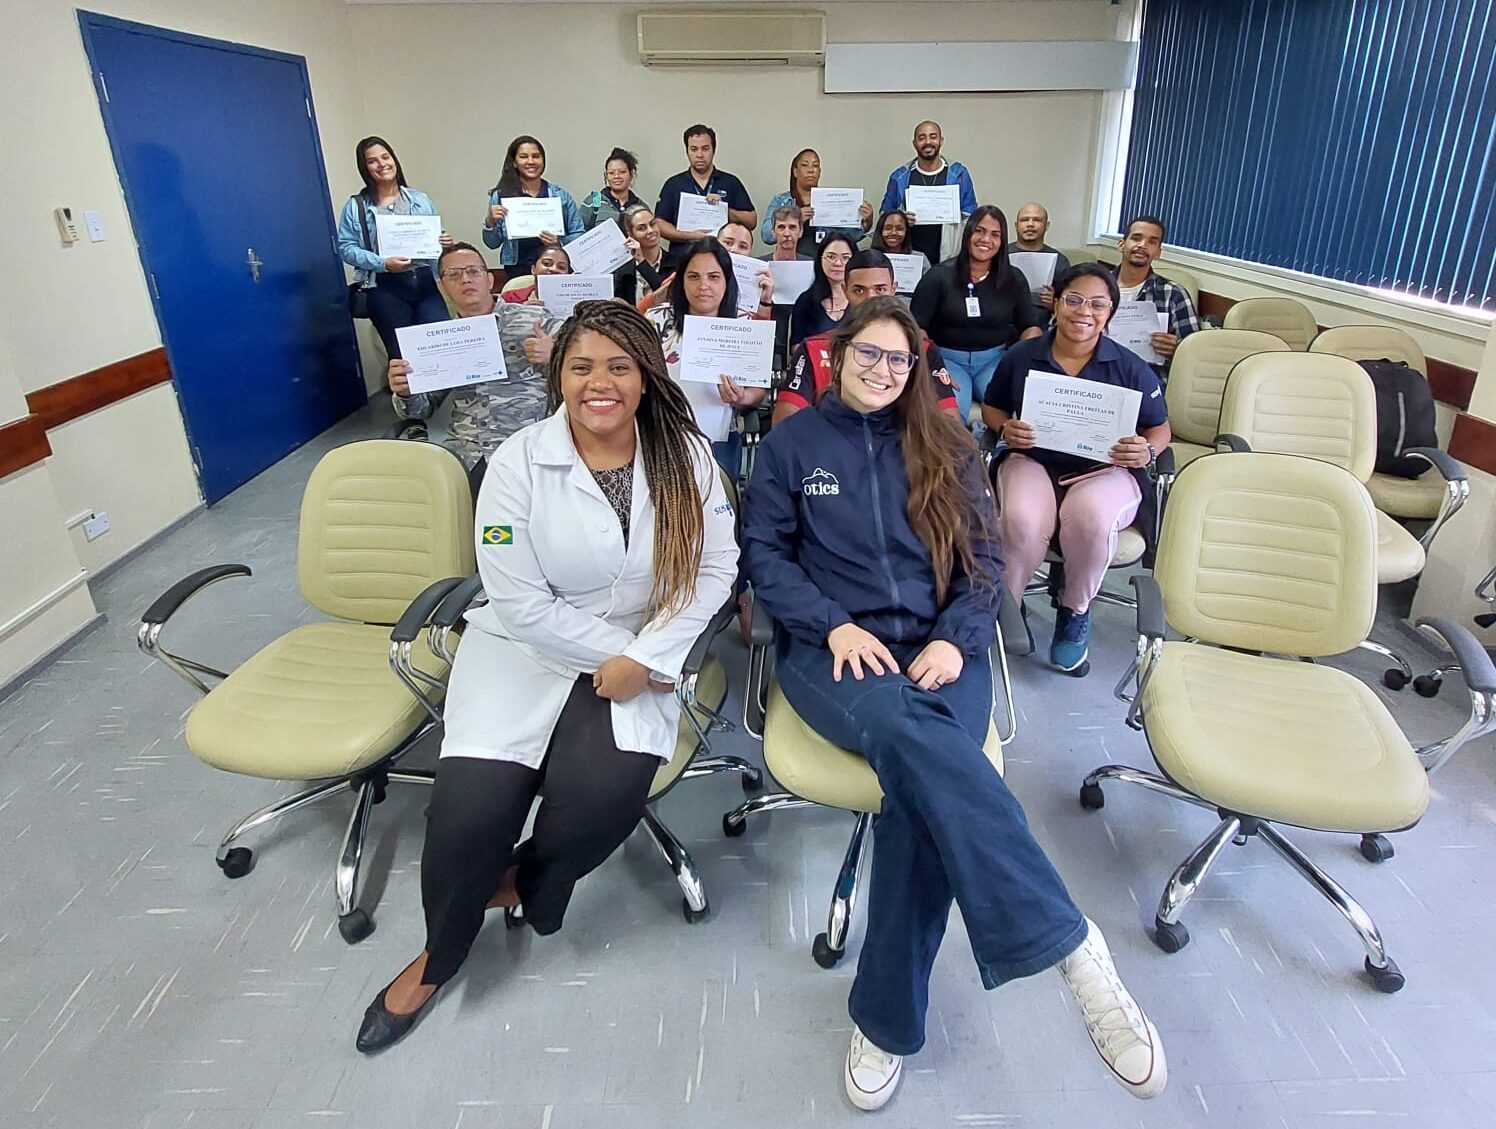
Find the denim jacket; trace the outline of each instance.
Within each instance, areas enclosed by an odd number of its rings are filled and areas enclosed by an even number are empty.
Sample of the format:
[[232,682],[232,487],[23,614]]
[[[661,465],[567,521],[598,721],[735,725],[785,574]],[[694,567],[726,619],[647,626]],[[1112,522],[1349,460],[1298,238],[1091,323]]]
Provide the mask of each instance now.
[[[337,247],[340,258],[355,270],[355,281],[366,287],[373,285],[375,274],[385,272],[384,257],[378,253],[375,218],[376,210],[373,203],[361,192],[349,198],[342,210],[337,230]],[[438,210],[429,196],[418,190],[403,186],[400,193],[408,200],[411,215],[439,215]],[[362,205],[372,247],[366,246],[358,209]],[[429,266],[434,268],[434,261],[423,261]]]
[[[557,198],[561,201],[564,227],[564,232],[559,233],[563,246],[586,231],[586,225],[573,197],[564,189],[547,181],[543,181],[543,196]],[[485,214],[482,238],[485,245],[500,251],[500,265],[506,269],[519,263],[517,241],[507,238],[504,220],[490,226]],[[497,186],[489,195],[489,208],[501,204],[501,197]]]

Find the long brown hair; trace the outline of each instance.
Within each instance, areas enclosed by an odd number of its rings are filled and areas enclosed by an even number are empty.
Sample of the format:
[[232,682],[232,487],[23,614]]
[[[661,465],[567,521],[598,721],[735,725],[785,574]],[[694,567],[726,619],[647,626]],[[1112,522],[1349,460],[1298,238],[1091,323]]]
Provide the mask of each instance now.
[[940,407],[927,363],[922,333],[910,312],[897,297],[875,297],[859,305],[832,331],[830,352],[833,388],[840,391],[842,367],[851,341],[861,331],[878,322],[893,322],[903,331],[917,359],[894,406],[901,433],[901,444],[908,484],[906,516],[913,531],[931,554],[938,603],[945,604],[957,560],[976,587],[991,587],[994,580],[976,567],[973,542],[993,539],[995,527],[990,492],[982,503],[973,504],[973,483],[986,489],[978,449],[968,430]]
[[679,612],[695,598],[704,540],[703,501],[696,477],[696,455],[704,450],[705,438],[681,386],[670,378],[657,330],[629,304],[611,300],[579,302],[556,336],[547,372],[548,412],[553,412],[562,404],[561,375],[566,355],[578,333],[589,330],[603,335],[626,351],[638,366],[642,379],[642,395],[635,417],[649,497],[655,509],[653,579],[649,607],[664,610],[667,616]]

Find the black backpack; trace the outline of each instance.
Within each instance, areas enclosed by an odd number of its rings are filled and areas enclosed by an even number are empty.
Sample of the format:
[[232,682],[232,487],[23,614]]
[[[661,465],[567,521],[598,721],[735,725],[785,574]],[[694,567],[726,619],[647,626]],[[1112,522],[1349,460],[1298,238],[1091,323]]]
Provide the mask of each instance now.
[[1437,447],[1434,399],[1427,379],[1403,362],[1386,359],[1360,361],[1361,365],[1369,375],[1374,387],[1377,417],[1377,435],[1375,468],[1377,472],[1410,479],[1416,478],[1430,467],[1424,460],[1403,454],[1410,448]]

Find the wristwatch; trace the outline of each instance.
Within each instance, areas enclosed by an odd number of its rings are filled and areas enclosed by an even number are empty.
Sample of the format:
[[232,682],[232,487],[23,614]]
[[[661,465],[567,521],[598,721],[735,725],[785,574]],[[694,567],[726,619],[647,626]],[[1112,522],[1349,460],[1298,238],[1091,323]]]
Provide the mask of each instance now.
[[1145,444],[1147,447],[1149,454],[1149,466],[1153,465],[1157,459],[1157,451],[1151,443],[1145,439]]

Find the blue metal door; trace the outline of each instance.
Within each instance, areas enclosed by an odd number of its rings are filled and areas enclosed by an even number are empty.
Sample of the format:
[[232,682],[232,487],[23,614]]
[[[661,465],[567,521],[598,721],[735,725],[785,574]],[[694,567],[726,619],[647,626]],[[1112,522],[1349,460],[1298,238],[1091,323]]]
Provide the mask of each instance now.
[[362,404],[365,396],[341,267],[335,255],[335,229],[303,58],[79,12],[81,30],[206,499],[213,503]]

